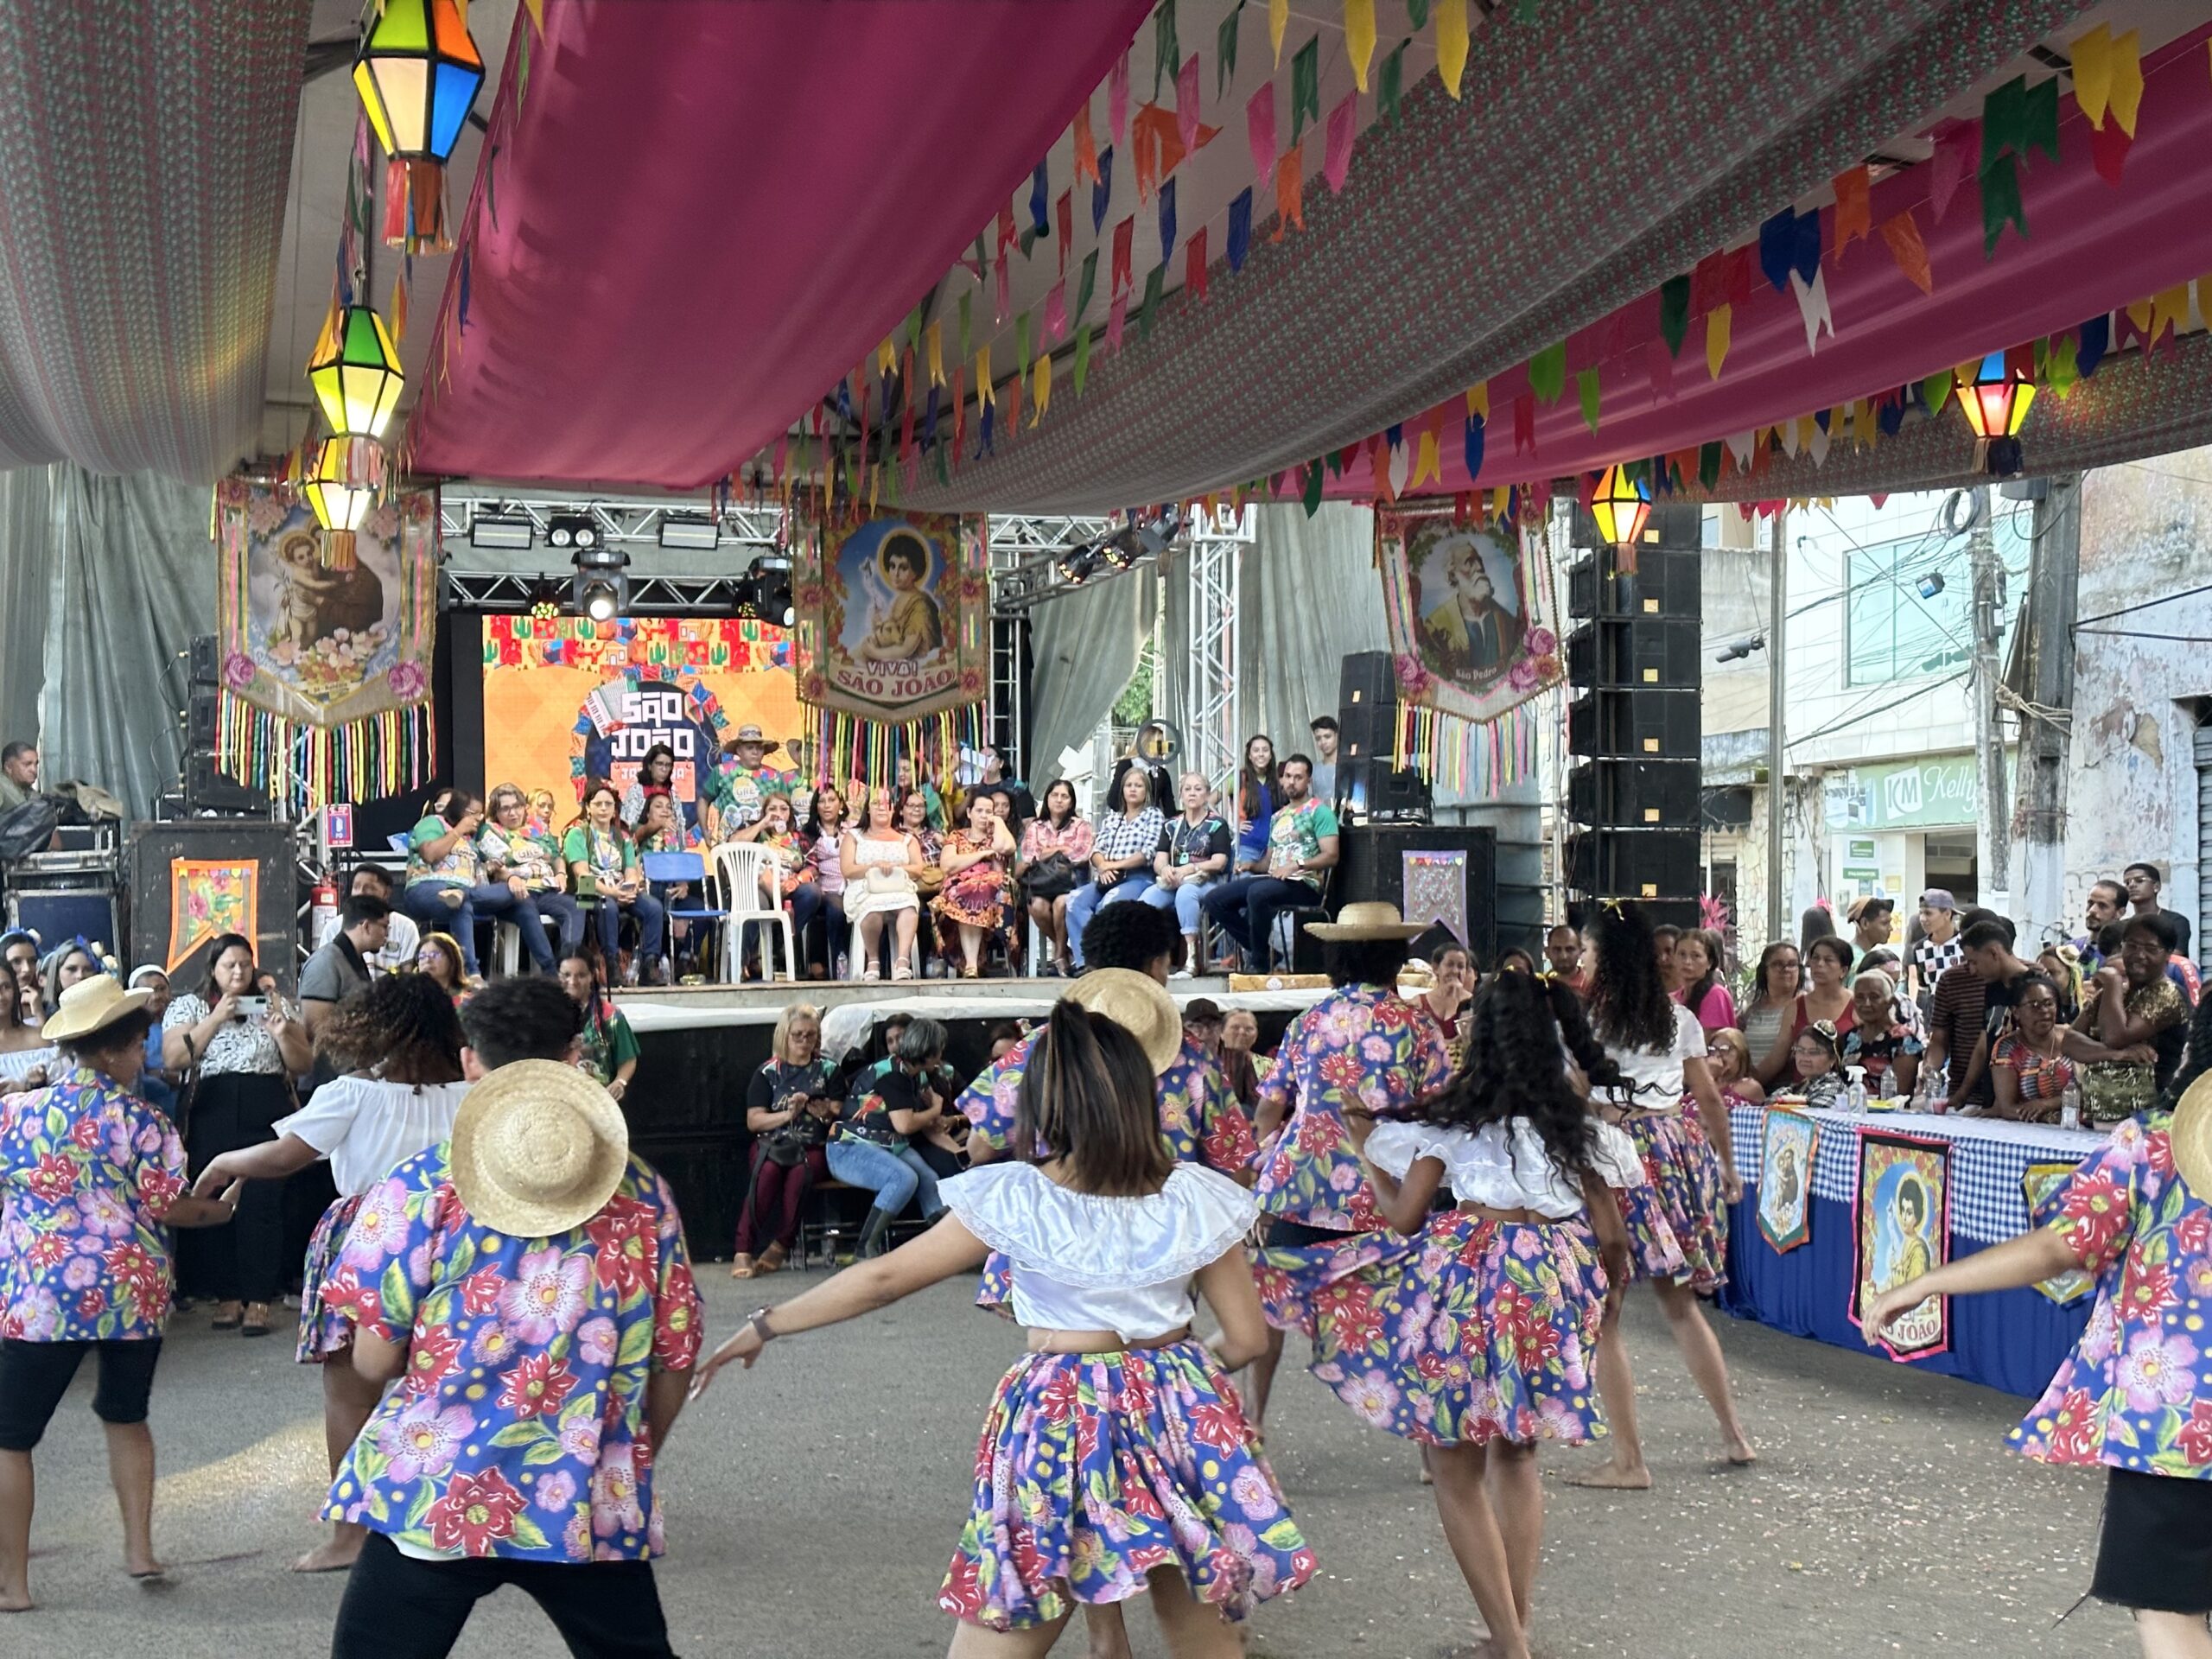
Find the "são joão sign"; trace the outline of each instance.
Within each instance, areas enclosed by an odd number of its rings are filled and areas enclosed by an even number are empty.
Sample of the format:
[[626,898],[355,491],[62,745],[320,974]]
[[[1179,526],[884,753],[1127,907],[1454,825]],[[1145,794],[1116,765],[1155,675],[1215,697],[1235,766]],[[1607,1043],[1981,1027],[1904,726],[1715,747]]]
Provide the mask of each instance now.
[[647,677],[632,682],[626,678],[610,681],[590,694],[580,712],[578,724],[585,732],[585,776],[607,778],[621,791],[635,782],[646,755],[658,745],[665,745],[675,756],[671,791],[689,819],[696,822],[702,779],[709,775],[721,748],[710,720],[711,706],[674,681]]
[[801,560],[794,601],[799,614],[800,696],[810,703],[876,719],[913,720],[980,700],[987,690],[983,621],[987,603],[978,533],[966,520],[922,514],[889,514],[824,532],[818,550]]

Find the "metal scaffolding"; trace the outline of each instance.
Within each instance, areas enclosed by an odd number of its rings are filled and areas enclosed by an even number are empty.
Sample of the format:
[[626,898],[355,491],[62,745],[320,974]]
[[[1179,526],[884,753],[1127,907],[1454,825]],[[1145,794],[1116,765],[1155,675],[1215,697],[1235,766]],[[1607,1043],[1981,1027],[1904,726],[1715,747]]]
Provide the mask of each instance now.
[[1232,787],[1241,762],[1237,671],[1240,551],[1256,541],[1255,510],[1248,506],[1240,512],[1200,511],[1192,524],[1185,564],[1188,635],[1185,660],[1187,728],[1183,736],[1187,765],[1205,773],[1222,791]]

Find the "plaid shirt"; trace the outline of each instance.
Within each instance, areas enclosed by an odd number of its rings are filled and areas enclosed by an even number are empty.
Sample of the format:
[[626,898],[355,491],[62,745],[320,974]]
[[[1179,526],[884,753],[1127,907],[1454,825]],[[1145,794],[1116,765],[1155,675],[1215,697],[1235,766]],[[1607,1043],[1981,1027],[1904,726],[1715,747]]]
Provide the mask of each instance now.
[[1098,826],[1092,848],[1093,856],[1116,861],[1142,855],[1147,857],[1158,849],[1166,826],[1158,809],[1147,806],[1133,819],[1118,811],[1109,814]]

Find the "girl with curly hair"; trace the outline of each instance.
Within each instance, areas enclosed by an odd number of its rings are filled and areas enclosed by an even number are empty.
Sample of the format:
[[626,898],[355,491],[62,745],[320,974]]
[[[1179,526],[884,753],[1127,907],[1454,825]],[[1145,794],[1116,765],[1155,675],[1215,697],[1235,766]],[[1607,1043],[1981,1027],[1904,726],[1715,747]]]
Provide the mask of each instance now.
[[[1543,1499],[1535,1457],[1543,1439],[1579,1445],[1605,1431],[1592,1392],[1592,1363],[1603,1323],[1630,1278],[1628,1238],[1612,1192],[1644,1184],[1643,1165],[1625,1134],[1589,1115],[1583,1087],[1564,1055],[1563,1014],[1580,1024],[1579,1001],[1567,985],[1517,968],[1497,974],[1462,1021],[1466,1046],[1462,1067],[1440,1091],[1381,1120],[1351,1108],[1345,1121],[1389,1225],[1417,1241],[1414,1252],[1368,1270],[1378,1291],[1372,1306],[1392,1344],[1380,1363],[1366,1354],[1350,1366],[1332,1343],[1318,1345],[1314,1371],[1366,1421],[1423,1445],[1442,1523],[1499,1656],[1525,1656],[1532,1587],[1541,1544]],[[1584,1050],[1599,1078],[1619,1080],[1603,1052]],[[1438,1187],[1449,1185],[1456,1207],[1432,1211]]]
[[[1738,1419],[1720,1345],[1696,1306],[1696,1297],[1725,1283],[1727,1206],[1742,1198],[1742,1182],[1734,1167],[1728,1112],[1707,1066],[1706,1034],[1691,1010],[1669,999],[1649,917],[1635,903],[1606,903],[1593,915],[1586,930],[1594,965],[1589,995],[1589,1024],[1597,1043],[1620,1076],[1598,1084],[1595,1096],[1606,1119],[1624,1129],[1643,1158],[1650,1185],[1629,1190],[1622,1205],[1637,1277],[1650,1281],[1677,1348],[1719,1423],[1727,1461],[1748,1465],[1756,1456]],[[1577,1478],[1577,1484],[1643,1490],[1652,1484],[1637,1430],[1633,1376],[1616,1317],[1599,1345],[1596,1374],[1614,1445],[1611,1461]]]
[[[461,1062],[463,1035],[451,998],[430,975],[414,974],[382,976],[340,1002],[315,1033],[316,1048],[341,1075],[316,1089],[306,1106],[273,1124],[274,1140],[217,1155],[201,1171],[194,1191],[204,1198],[242,1179],[280,1181],[319,1159],[327,1159],[340,1196],[325,1212],[308,1244],[302,1275],[296,1360],[321,1369],[327,1452],[334,1473],[378,1402],[381,1387],[363,1378],[352,1363],[353,1325],[346,1316],[323,1308],[320,1292],[326,1281],[353,1273],[338,1258],[353,1221],[395,1166],[447,1139],[466,1090]],[[340,1522],[333,1537],[296,1561],[294,1570],[310,1573],[345,1570],[359,1554],[366,1534],[359,1525]]]

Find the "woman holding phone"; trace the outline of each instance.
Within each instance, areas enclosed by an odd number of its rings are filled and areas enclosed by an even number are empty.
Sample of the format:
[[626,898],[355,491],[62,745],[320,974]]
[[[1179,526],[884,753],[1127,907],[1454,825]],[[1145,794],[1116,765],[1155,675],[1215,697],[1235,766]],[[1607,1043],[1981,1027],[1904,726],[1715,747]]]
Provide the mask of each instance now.
[[[200,990],[174,996],[163,1018],[163,1061],[169,1068],[196,1071],[186,1148],[194,1177],[219,1154],[276,1139],[275,1123],[296,1109],[290,1076],[306,1072],[314,1065],[311,1041],[295,1009],[275,993],[274,980],[257,969],[251,939],[228,932],[214,940],[207,982]],[[185,1241],[184,1276],[194,1294],[212,1296],[219,1303],[213,1327],[254,1338],[270,1334],[270,1307],[282,1298],[286,1268],[281,1184],[259,1182],[250,1185],[239,1200],[236,1225]]]

